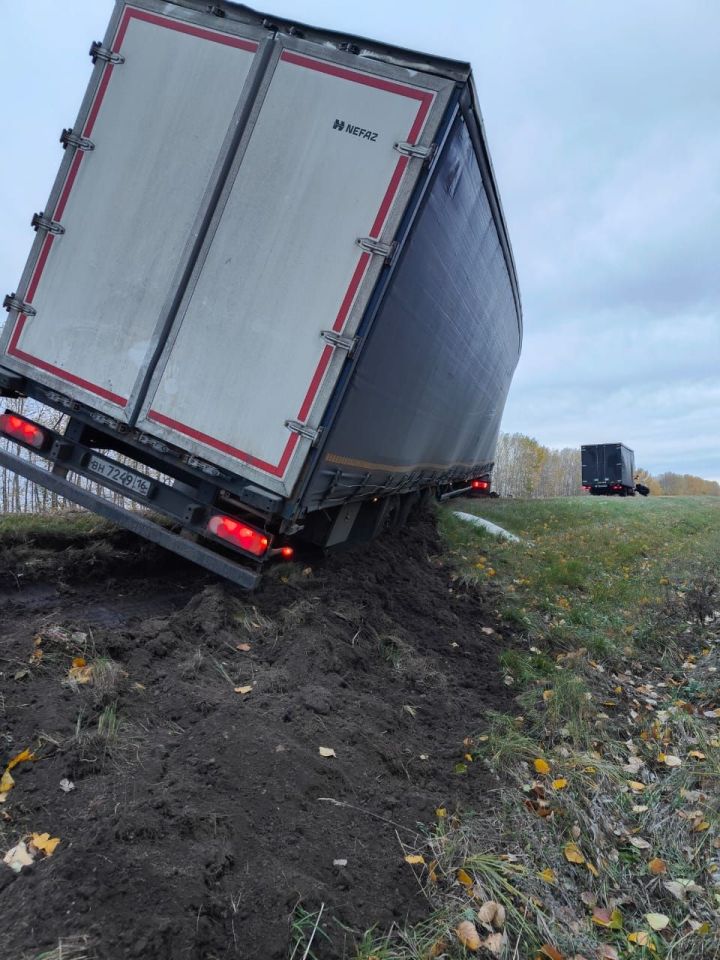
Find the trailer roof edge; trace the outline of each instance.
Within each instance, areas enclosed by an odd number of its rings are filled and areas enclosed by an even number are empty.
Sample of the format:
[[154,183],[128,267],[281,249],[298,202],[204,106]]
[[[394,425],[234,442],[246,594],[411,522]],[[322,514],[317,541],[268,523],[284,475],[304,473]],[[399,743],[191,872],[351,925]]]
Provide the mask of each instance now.
[[307,40],[338,45],[349,41],[359,47],[358,55],[371,59],[448,78],[461,83],[466,82],[471,72],[471,64],[408,49],[348,32],[318,27],[272,13],[259,11],[246,5],[227,0],[214,4],[209,4],[204,0],[169,0],[176,5],[205,13],[212,12],[237,22],[241,22],[291,35],[298,35],[299,30]]

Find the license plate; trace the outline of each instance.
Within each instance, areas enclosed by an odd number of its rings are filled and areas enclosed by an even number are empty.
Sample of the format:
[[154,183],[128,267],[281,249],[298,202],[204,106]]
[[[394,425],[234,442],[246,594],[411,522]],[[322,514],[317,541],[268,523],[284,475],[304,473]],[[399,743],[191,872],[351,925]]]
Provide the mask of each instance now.
[[152,482],[135,472],[96,455],[91,455],[88,460],[86,466],[89,471],[99,475],[130,492],[147,497],[152,489]]

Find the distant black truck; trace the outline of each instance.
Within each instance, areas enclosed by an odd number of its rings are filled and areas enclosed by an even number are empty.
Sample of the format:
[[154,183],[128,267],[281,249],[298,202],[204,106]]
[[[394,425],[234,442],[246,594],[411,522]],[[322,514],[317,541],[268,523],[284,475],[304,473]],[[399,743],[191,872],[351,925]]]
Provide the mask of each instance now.
[[588,490],[593,495],[605,495],[634,496],[636,491],[634,453],[631,449],[620,443],[585,445],[581,447],[582,485],[584,490]]

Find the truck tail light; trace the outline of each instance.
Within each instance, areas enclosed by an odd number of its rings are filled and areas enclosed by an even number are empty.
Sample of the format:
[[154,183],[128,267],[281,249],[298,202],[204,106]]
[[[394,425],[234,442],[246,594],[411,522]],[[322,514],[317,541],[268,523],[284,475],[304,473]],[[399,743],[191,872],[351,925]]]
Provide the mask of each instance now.
[[490,485],[489,481],[476,479],[472,481],[471,485],[473,489],[484,490],[488,490]]
[[227,516],[215,515],[208,522],[207,529],[218,538],[228,542],[256,556],[261,556],[266,553],[270,542],[269,538],[262,532],[250,526],[244,522]]
[[15,414],[6,413],[0,416],[0,432],[11,438],[36,449],[41,449],[47,444],[48,436],[45,431],[35,424]]
[[294,547],[285,544],[284,546],[272,549],[270,552],[271,556],[284,559],[291,559],[294,555]]

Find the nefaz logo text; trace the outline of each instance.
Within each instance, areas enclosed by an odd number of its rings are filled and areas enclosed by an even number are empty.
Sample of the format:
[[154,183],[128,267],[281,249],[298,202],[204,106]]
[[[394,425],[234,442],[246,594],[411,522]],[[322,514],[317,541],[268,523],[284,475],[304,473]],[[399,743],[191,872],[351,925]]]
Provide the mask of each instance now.
[[350,124],[335,118],[333,125],[333,129],[341,132],[343,131],[347,133],[373,142],[377,141],[378,133]]

